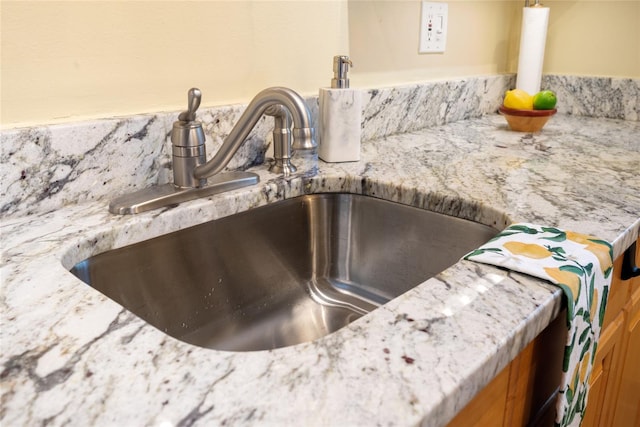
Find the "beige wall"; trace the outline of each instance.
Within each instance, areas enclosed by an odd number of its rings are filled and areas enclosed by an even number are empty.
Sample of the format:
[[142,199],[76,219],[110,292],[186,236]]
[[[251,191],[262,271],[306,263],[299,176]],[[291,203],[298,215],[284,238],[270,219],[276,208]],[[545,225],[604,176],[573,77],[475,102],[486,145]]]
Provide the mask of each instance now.
[[393,84],[397,83],[453,77],[511,72],[517,64],[517,54],[521,8],[522,3],[514,1],[448,1],[448,33],[445,53],[419,54],[418,48],[421,1],[350,1],[349,6],[350,51],[355,64],[353,81],[368,86],[383,83]]
[[247,101],[264,87],[284,84],[302,93],[317,93],[317,88],[330,80],[333,54],[345,54],[348,50],[347,2],[309,1],[98,1],[1,1],[1,122],[7,127],[22,125],[185,108],[187,90],[195,85],[203,91],[203,105],[217,105]]
[[[332,55],[349,53],[355,63],[351,85],[365,87],[455,77],[516,71],[522,4],[521,0],[450,0],[449,5],[449,34],[445,54],[417,54],[420,0],[266,1],[262,0],[198,1],[14,1],[0,0],[1,61],[0,123],[8,127],[185,108],[187,88],[195,86],[202,88],[205,106],[247,101],[262,88],[273,85],[286,85],[304,94],[317,94],[317,87],[329,85]],[[545,66],[546,73],[640,77],[640,0],[545,0],[551,11]]]
[[[517,72],[520,31],[524,0],[449,0],[448,36],[445,54],[418,54],[420,1],[372,1],[350,0],[349,8],[350,52],[355,63],[352,82],[366,86],[494,73]],[[544,73],[630,77],[640,77],[640,0],[545,0],[541,3],[551,8],[544,67]]]
[[546,0],[544,4],[550,7],[550,15],[548,35],[546,47],[544,71],[548,73],[605,76],[632,77],[640,78],[640,0],[581,0],[577,1],[559,0]]

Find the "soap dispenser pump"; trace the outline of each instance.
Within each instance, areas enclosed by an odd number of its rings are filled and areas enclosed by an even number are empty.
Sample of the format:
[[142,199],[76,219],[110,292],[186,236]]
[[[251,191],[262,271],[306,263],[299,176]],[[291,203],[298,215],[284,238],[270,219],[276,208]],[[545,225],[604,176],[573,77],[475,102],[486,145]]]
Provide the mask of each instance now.
[[360,160],[361,119],[362,109],[361,94],[359,90],[349,88],[349,80],[348,75],[349,67],[353,65],[348,56],[341,55],[333,57],[333,71],[334,75],[331,81],[331,88],[320,88],[319,95],[319,143],[318,154],[321,159],[327,162],[344,162]]

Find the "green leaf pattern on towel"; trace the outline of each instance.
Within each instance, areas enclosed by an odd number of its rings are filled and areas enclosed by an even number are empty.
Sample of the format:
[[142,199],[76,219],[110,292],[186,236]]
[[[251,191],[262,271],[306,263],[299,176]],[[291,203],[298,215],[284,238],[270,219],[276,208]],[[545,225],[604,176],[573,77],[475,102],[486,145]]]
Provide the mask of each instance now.
[[612,269],[612,248],[609,243],[598,238],[550,227],[543,227],[532,224],[516,224],[509,227],[486,244],[466,255],[465,259],[491,264],[545,279],[559,286],[566,296],[568,332],[563,363],[563,372],[557,405],[556,426],[580,425],[586,405],[588,394],[588,384],[607,301]]

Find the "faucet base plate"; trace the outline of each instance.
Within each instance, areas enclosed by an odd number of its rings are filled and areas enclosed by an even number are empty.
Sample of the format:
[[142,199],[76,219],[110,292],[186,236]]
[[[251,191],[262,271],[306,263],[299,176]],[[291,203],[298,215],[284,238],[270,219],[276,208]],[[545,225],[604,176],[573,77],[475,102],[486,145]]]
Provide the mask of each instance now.
[[238,171],[234,172],[222,173],[209,178],[205,186],[196,188],[180,188],[170,183],[162,185],[149,187],[129,194],[122,195],[112,200],[109,206],[109,211],[114,214],[134,214],[146,211],[178,204],[182,202],[225,192],[256,184],[259,182],[259,177],[256,173]]

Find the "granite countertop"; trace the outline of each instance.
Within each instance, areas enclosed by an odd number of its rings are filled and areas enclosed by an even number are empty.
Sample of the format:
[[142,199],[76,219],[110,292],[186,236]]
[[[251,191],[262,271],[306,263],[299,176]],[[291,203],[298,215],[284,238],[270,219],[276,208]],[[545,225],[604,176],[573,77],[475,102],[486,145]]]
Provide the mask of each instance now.
[[361,162],[329,165],[308,155],[297,174],[287,180],[267,172],[264,164],[250,168],[262,177],[257,186],[134,216],[114,216],[107,213],[107,200],[90,201],[35,215],[11,217],[2,221],[3,258],[2,326],[2,423],[8,425],[219,425],[444,425],[561,311],[560,290],[534,278],[465,260],[344,328],[317,341],[271,351],[235,353],[202,349],[169,337],[72,276],[67,270],[86,256],[295,195],[318,192],[362,193],[502,227],[511,222],[528,221],[596,235],[613,243],[617,257],[637,238],[640,228],[640,122],[556,115],[539,135],[509,132],[502,117],[491,115],[363,142]]

